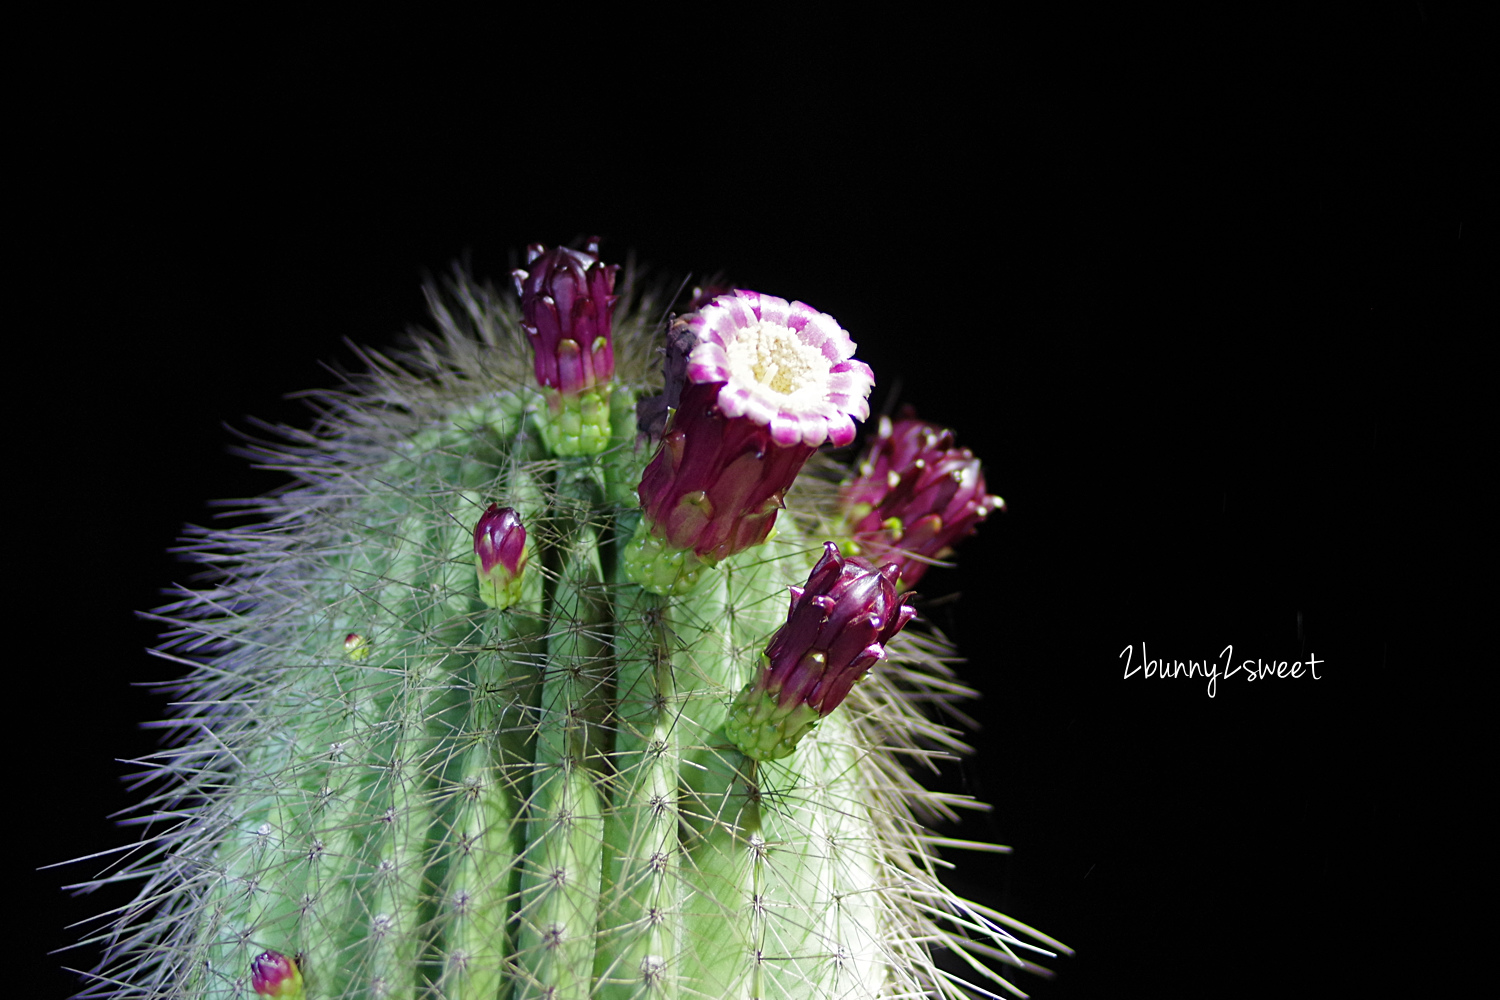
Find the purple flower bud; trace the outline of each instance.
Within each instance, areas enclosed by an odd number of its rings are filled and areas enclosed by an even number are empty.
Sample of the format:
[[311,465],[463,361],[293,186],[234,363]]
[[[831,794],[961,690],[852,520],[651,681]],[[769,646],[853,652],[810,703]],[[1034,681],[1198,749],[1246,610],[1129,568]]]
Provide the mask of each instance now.
[[915,611],[907,604],[912,595],[896,593],[897,567],[891,564],[878,569],[862,558],[841,556],[836,543],[828,542],[805,587],[790,587],[792,598],[787,619],[767,645],[765,670],[738,697],[725,724],[726,736],[748,756],[764,761],[790,755],[803,734],[842,702],[856,681],[874,664],[885,657],[885,645],[909,622]]
[[[666,402],[675,409],[659,449],[642,477],[638,493],[653,534],[675,549],[688,550],[705,562],[714,562],[766,540],[785,493],[816,448],[828,442],[840,447],[854,439],[854,420],[868,417],[867,397],[874,381],[868,366],[852,357],[856,345],[833,319],[802,304],[743,290],[717,297],[701,310],[676,320],[668,338]],[[650,432],[651,414],[641,414]]]
[[558,391],[562,397],[575,396],[613,378],[612,313],[618,298],[613,292],[618,265],[603,265],[598,258],[598,238],[593,239],[585,252],[562,247],[547,250],[539,243],[528,247],[528,269],[511,272],[521,299],[524,329],[534,350],[534,369],[539,386]]
[[257,995],[282,1000],[301,1000],[303,993],[303,981],[296,962],[281,953],[268,950],[252,959],[252,988]]
[[968,449],[958,449],[950,430],[916,419],[909,407],[895,423],[882,416],[877,434],[857,466],[857,477],[844,485],[840,495],[846,523],[858,551],[876,562],[893,562],[899,566],[902,586],[913,587],[933,561],[944,557],[958,540],[972,533],[979,522],[1005,504],[1000,497],[987,494],[981,464]]
[[520,601],[522,575],[526,562],[526,531],[514,509],[492,503],[476,525],[474,531],[474,547],[481,599],[489,606],[502,609]]

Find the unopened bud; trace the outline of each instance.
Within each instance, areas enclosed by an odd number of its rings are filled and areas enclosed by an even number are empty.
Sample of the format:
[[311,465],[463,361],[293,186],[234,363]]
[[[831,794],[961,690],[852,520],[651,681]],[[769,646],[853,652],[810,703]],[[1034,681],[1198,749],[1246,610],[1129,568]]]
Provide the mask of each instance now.
[[481,599],[490,607],[503,609],[517,603],[521,597],[522,577],[526,562],[526,531],[514,509],[492,503],[474,528],[474,551]]
[[536,379],[548,401],[547,413],[539,415],[545,443],[553,454],[564,457],[604,452],[610,437],[609,397],[614,371],[611,318],[618,298],[613,291],[618,265],[604,265],[599,259],[597,237],[584,252],[559,246],[550,250],[537,243],[528,248],[528,269],[513,272],[523,312],[523,328],[532,346]]
[[268,950],[252,959],[252,986],[257,996],[287,1000],[301,1000],[304,994],[301,974],[294,960],[278,952]]
[[793,587],[787,619],[768,644],[762,674],[739,694],[725,724],[725,735],[748,756],[763,761],[791,755],[801,737],[842,702],[856,681],[885,656],[885,645],[911,620],[910,594],[897,594],[895,564],[877,568],[860,557],[844,558],[830,541],[804,587]]
[[844,484],[840,498],[853,549],[876,563],[893,562],[899,567],[901,584],[907,588],[914,587],[931,564],[946,557],[957,542],[968,535],[993,511],[1005,509],[1002,498],[988,494],[981,464],[968,449],[957,448],[952,431],[917,419],[909,407],[896,423],[882,416],[878,430],[858,465],[856,478]]

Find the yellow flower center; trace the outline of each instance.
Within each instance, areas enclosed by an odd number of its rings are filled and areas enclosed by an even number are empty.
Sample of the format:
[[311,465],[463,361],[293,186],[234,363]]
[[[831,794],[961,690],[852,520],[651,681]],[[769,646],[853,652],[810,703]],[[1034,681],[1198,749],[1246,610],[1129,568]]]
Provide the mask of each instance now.
[[726,348],[731,376],[735,379],[758,384],[785,398],[784,404],[794,409],[826,399],[831,363],[819,349],[804,342],[793,329],[770,323],[758,323],[741,331]]

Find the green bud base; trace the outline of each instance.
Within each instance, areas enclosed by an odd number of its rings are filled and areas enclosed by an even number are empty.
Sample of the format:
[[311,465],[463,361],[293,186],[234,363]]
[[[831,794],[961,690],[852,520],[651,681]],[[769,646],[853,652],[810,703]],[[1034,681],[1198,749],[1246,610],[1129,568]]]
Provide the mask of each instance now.
[[776,696],[769,692],[755,690],[754,685],[747,685],[736,700],[724,724],[725,737],[748,757],[761,761],[778,760],[791,755],[804,735],[811,731],[820,718],[817,711],[805,705],[798,705],[784,711],[778,709]]
[[611,425],[610,386],[599,386],[589,391],[573,396],[563,396],[555,390],[543,390],[547,406],[538,412],[537,421],[547,450],[557,457],[574,457],[596,455],[609,448],[612,432]]
[[524,565],[521,572],[513,577],[500,568],[488,575],[478,568],[478,594],[485,605],[500,611],[521,602],[524,592]]
[[652,533],[650,522],[642,516],[624,552],[624,572],[627,580],[655,595],[683,596],[691,593],[697,587],[704,572],[712,569],[713,564],[705,562],[690,550],[680,549],[665,542]]

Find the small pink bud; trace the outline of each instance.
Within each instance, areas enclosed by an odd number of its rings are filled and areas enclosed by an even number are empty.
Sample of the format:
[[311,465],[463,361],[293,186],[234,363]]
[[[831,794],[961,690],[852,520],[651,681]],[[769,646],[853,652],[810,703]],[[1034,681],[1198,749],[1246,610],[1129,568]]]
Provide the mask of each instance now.
[[527,533],[514,509],[492,503],[474,528],[474,547],[481,599],[489,606],[502,609],[519,601],[522,577],[525,566]]
[[280,1000],[300,1000],[303,996],[303,981],[296,962],[281,953],[268,950],[252,959],[252,988],[257,995]]

